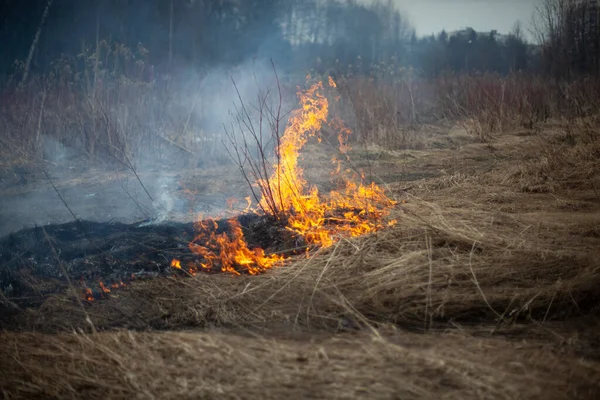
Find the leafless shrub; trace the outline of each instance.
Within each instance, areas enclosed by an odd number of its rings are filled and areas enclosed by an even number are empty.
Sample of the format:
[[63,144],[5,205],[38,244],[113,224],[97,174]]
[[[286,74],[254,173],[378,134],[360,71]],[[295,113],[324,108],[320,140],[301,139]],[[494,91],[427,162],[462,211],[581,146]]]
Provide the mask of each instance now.
[[368,77],[352,75],[338,77],[341,99],[336,111],[353,128],[355,141],[373,143],[399,148],[413,147],[419,143],[419,126],[432,122],[446,121],[461,124],[473,136],[484,142],[491,142],[497,134],[513,129],[536,129],[549,119],[567,119],[571,126],[580,125],[582,118],[588,121],[600,97],[599,80],[590,78],[568,81],[559,81],[532,74],[516,73],[506,76],[491,73],[458,75],[450,74],[434,79],[421,78],[412,70],[390,68]]
[[337,79],[342,98],[337,107],[337,112],[350,126],[354,133],[350,139],[357,142],[375,143],[396,148],[404,148],[413,146],[417,135],[418,128],[421,124],[431,122],[437,118],[433,93],[434,86],[429,81],[419,78],[414,70],[382,64],[371,76],[346,75]]
[[[274,76],[276,80],[276,91],[273,95],[270,90],[263,91],[259,90],[257,95],[256,104],[250,105],[242,97],[234,80],[233,82],[238,98],[238,103],[234,105],[235,122],[230,127],[224,126],[229,142],[228,149],[232,158],[239,168],[252,193],[255,201],[266,215],[271,215],[280,220],[285,220],[286,206],[277,202],[282,196],[276,194],[272,190],[281,190],[282,185],[287,183],[280,180],[275,184],[271,184],[274,169],[271,155],[274,155],[276,168],[281,167],[282,157],[279,149],[283,132],[286,122],[283,109],[283,97],[282,88],[274,64],[272,64]],[[261,199],[266,199],[262,203]]]
[[[4,162],[9,163],[51,157],[44,145],[48,140],[90,159],[108,156],[124,161],[128,159],[136,164],[148,154],[155,154],[160,161],[170,161],[166,158],[174,152],[182,154],[192,162],[211,156],[222,144],[203,129],[200,109],[202,105],[187,100],[191,97],[175,85],[178,83],[168,76],[157,76],[145,60],[147,52],[141,44],[135,51],[121,45],[100,41],[96,48],[87,47],[76,57],[64,57],[55,61],[51,72],[44,76],[29,74],[29,79],[18,87],[14,82],[5,87],[0,94],[0,126],[5,133],[2,138],[3,148],[10,150],[4,154]],[[16,73],[20,73],[26,66],[19,62]]]

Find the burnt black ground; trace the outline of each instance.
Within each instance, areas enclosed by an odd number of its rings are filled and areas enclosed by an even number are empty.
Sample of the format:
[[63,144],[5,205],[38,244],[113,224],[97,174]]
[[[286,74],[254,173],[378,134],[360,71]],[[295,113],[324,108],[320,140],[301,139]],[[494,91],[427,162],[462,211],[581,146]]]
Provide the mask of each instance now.
[[[36,227],[9,234],[0,240],[0,289],[5,297],[18,307],[34,307],[42,303],[44,298],[71,284],[81,289],[90,287],[96,297],[103,294],[98,282],[103,282],[108,288],[113,284],[127,283],[133,280],[145,279],[174,274],[179,272],[170,266],[172,259],[176,258],[186,262],[202,261],[187,248],[195,233],[193,223],[170,222],[156,225],[113,223],[102,223],[78,220],[73,222]],[[257,247],[279,251],[284,250],[287,232],[269,219],[255,214],[242,214],[237,217],[250,248]],[[218,220],[217,234],[228,231],[229,227],[227,220]]]

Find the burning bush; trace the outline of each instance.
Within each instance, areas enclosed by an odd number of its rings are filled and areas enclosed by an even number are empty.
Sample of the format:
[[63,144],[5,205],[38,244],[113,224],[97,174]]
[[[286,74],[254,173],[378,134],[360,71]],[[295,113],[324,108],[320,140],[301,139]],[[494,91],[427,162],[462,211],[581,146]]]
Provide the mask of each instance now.
[[[256,127],[242,101],[238,120],[242,141],[238,142],[234,131],[229,135],[237,157],[236,161],[251,187],[258,204],[258,211],[268,218],[281,223],[307,246],[329,247],[342,236],[359,236],[392,225],[395,221],[383,221],[396,202],[389,199],[381,188],[374,183],[366,184],[364,174],[342,169],[342,160],[336,157],[332,160],[335,166],[334,175],[342,180],[343,185],[339,190],[331,191],[328,196],[322,196],[316,186],[310,186],[303,176],[303,170],[299,165],[300,152],[310,139],[315,137],[320,141],[319,133],[323,125],[328,123],[329,104],[323,83],[319,81],[310,86],[308,90],[298,92],[300,107],[293,112],[282,135],[278,132],[281,121],[281,99],[277,112],[267,107],[267,96],[261,98],[260,125]],[[201,221],[197,224],[198,234],[190,244],[190,250],[204,258],[199,267],[210,269],[218,262],[222,271],[237,273],[239,267],[254,275],[281,262],[283,257],[273,254],[267,254],[263,248],[249,249],[240,226],[236,219],[230,219],[231,234],[217,234],[218,225],[213,221]],[[274,164],[270,163],[267,156],[268,150],[263,139],[262,119],[267,118],[271,137],[276,144]],[[331,125],[339,127],[338,138],[340,155],[346,157],[349,146],[346,138],[351,132],[338,122]],[[250,140],[258,151],[259,158],[252,155]],[[337,84],[329,77],[328,86],[333,89]],[[197,267],[191,266],[189,271],[194,273]],[[174,260],[174,267],[180,265]]]

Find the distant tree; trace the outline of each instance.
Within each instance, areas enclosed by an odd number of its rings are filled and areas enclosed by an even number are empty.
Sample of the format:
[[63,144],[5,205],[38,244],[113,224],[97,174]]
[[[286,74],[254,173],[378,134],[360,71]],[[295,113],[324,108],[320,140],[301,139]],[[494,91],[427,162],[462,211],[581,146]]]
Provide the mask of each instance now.
[[600,13],[597,1],[584,0],[575,2],[571,0],[542,0],[536,9],[533,20],[533,32],[537,41],[541,44],[543,64],[548,72],[556,76],[568,77],[580,74],[592,74],[596,75],[600,73]]
[[415,31],[412,31],[410,38],[410,42],[413,46],[414,45],[417,43],[418,39]]
[[443,30],[439,33],[438,37],[438,41],[442,43],[442,44],[446,44],[446,43],[448,39],[448,35],[446,31],[444,30]]
[[[146,49],[144,63],[154,65],[159,72],[177,67],[201,69],[239,64],[256,57],[274,58],[279,68],[305,71],[314,68],[321,73],[337,70],[370,73],[376,65],[392,60],[397,64],[410,65],[428,76],[438,76],[447,71],[459,72],[489,70],[503,73],[527,68],[529,55],[520,24],[516,26],[506,39],[499,42],[493,32],[478,34],[472,27],[450,35],[446,31],[419,38],[405,16],[396,9],[392,0],[361,1],[352,0],[89,0],[56,0],[49,13],[31,59],[31,72],[49,71],[54,60],[64,54],[73,57],[86,53],[85,61],[81,56],[79,62],[93,63],[94,72],[103,66],[103,53],[119,45],[121,49]],[[541,33],[546,60],[557,70],[568,68],[573,71],[582,71],[598,63],[598,41],[588,34],[592,25],[580,23],[581,10],[567,14],[559,6],[568,0],[544,0],[539,16],[544,16]],[[15,61],[26,59],[48,0],[0,0],[0,75],[5,77],[14,70]]]
[[523,33],[522,24],[519,20],[514,25],[506,40],[506,61],[511,72],[512,71],[518,71],[526,69],[528,66],[528,46]]

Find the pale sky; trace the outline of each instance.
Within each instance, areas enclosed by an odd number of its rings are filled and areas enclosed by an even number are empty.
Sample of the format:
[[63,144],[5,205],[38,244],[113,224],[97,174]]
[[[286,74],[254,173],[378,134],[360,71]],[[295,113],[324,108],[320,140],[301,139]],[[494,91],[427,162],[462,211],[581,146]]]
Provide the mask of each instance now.
[[443,28],[447,31],[452,31],[467,27],[471,27],[477,31],[489,31],[495,28],[500,33],[509,33],[517,20],[521,20],[525,36],[530,38],[529,31],[532,13],[540,0],[413,0],[393,0],[409,19],[416,30],[419,36],[428,35],[432,33],[439,33]]

